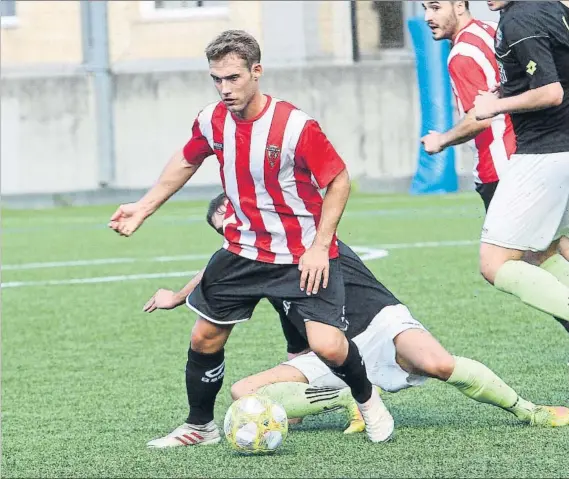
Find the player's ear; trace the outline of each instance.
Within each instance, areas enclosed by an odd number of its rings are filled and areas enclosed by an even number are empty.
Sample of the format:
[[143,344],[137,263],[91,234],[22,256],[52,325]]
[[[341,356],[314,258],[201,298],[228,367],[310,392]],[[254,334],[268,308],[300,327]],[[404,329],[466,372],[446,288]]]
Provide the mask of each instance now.
[[251,69],[252,75],[255,81],[258,81],[260,77],[261,77],[263,73],[263,69],[260,63],[254,63]]

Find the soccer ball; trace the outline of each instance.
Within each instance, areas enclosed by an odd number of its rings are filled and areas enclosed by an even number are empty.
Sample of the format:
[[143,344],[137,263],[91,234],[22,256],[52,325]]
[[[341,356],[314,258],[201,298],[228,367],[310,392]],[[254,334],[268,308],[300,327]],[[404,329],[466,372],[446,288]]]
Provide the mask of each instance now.
[[267,397],[258,395],[248,395],[239,399],[232,404],[225,415],[224,426],[224,431],[228,442],[233,449],[242,454],[265,454],[274,452],[285,440],[288,430],[288,420],[286,412],[283,407]]

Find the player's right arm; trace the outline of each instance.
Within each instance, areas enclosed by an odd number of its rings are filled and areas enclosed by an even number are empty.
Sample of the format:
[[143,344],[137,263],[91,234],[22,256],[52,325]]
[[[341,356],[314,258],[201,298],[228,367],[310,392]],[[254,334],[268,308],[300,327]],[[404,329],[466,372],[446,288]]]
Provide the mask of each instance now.
[[200,282],[203,276],[205,268],[197,274],[178,292],[164,289],[159,289],[146,303],[143,308],[143,311],[150,313],[158,309],[171,310],[185,303],[187,296],[193,292]]
[[141,226],[143,222],[173,195],[185,185],[195,173],[205,158],[213,154],[208,142],[201,132],[198,120],[196,118],[192,131],[192,136],[183,149],[175,153],[166,165],[157,181],[145,195],[138,202],[121,205],[112,216],[108,226],[122,236],[130,236]]
[[[465,115],[453,128],[443,133],[431,131],[421,140],[427,153],[431,154],[438,153],[451,146],[462,144],[472,140],[487,128],[491,126],[492,119],[480,120],[475,119],[474,101],[479,91],[485,91],[489,89],[487,78],[481,66],[471,57],[458,54],[451,59],[448,67],[449,73],[455,87],[455,93]],[[493,70],[492,64],[485,58],[486,68]]]

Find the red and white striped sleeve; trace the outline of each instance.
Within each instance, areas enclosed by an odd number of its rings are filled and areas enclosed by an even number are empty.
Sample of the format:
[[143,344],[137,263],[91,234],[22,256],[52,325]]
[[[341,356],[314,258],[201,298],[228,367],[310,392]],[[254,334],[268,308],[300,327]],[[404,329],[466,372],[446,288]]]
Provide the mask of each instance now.
[[455,92],[465,113],[474,107],[474,101],[479,91],[486,91],[489,89],[487,73],[486,75],[483,68],[473,57],[460,54],[456,54],[451,59],[448,66],[449,73],[454,86]]
[[201,165],[206,158],[214,154],[207,140],[203,134],[200,128],[199,120],[196,117],[192,129],[192,136],[183,149],[183,154],[185,159],[189,164],[196,165]]
[[320,128],[319,124],[314,120],[310,120],[306,122],[295,151],[295,156],[304,163],[305,168],[311,172],[318,184],[318,188],[324,188],[328,186],[336,176],[347,167],[344,162]]

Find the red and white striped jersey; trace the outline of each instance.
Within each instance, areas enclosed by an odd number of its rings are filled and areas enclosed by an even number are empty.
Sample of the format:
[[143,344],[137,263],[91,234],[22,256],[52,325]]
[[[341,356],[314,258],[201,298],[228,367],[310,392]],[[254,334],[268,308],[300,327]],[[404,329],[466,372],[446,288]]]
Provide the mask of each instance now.
[[[448,58],[448,67],[452,87],[457,103],[460,115],[464,116],[474,105],[474,100],[479,90],[486,91],[500,83],[499,71],[495,56],[494,40],[497,23],[473,20],[457,34],[454,40],[452,49]],[[516,150],[516,140],[511,120],[509,115],[500,115],[494,118],[490,127],[483,131],[473,140],[469,143],[473,150],[476,160],[474,174],[476,183],[486,183],[498,181],[502,177],[509,165],[509,158]]]
[[[317,122],[289,103],[267,96],[266,106],[256,118],[243,120],[230,113],[222,102],[209,105],[201,111],[194,123],[191,138],[182,151],[189,164],[201,164],[206,157],[215,154],[219,162],[221,181],[229,202],[224,222],[224,248],[243,257],[263,262],[294,265],[312,244],[320,220],[323,199],[318,189],[324,188],[345,168],[345,164],[321,130]],[[335,236],[330,251],[330,259],[338,256],[337,240]]]

